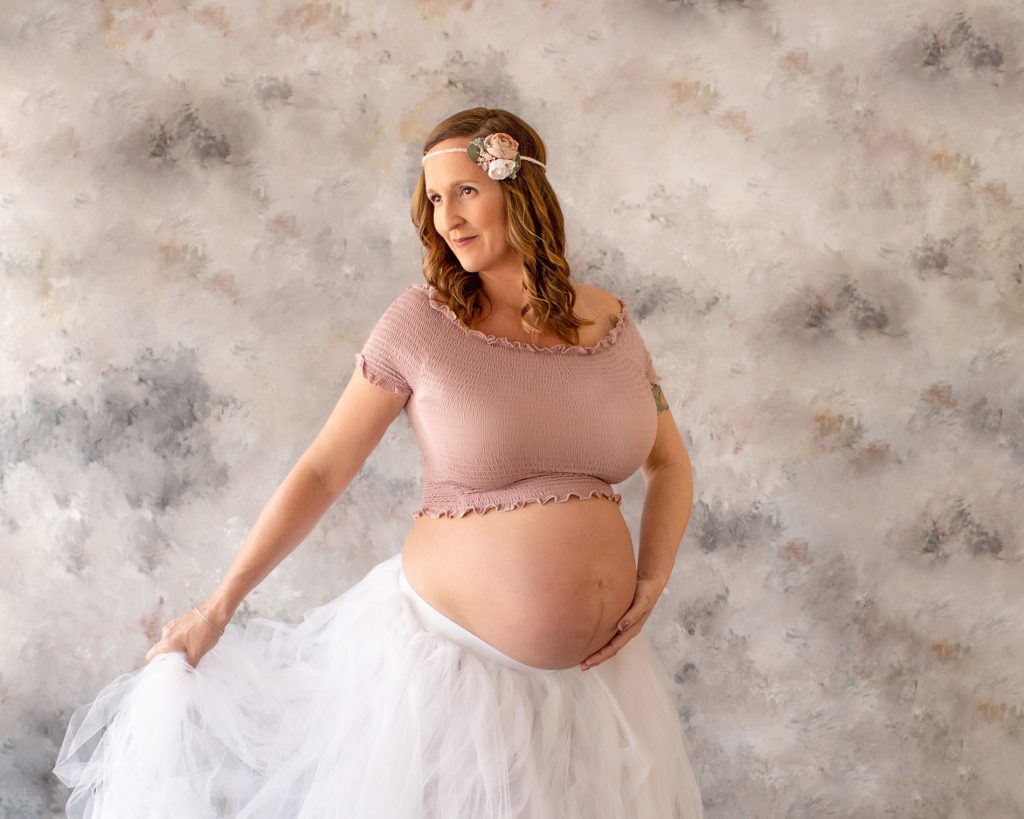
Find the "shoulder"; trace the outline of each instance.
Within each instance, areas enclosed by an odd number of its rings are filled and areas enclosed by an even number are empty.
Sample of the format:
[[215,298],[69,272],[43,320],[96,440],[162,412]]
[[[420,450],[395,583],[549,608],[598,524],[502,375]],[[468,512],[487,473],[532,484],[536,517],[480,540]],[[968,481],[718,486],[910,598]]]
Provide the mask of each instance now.
[[431,311],[429,307],[425,284],[414,283],[403,287],[391,300],[376,320],[375,333],[381,333],[406,336],[410,332],[424,327]]
[[597,316],[602,315],[618,316],[622,308],[620,300],[615,294],[595,285],[584,283],[574,283],[577,294],[577,304],[584,313]]
[[427,291],[428,285],[424,283],[413,283],[404,287],[393,299],[389,305],[386,312],[393,317],[407,318],[422,312],[423,307],[426,306],[428,296]]
[[411,304],[419,302],[425,301],[429,290],[429,285],[425,282],[416,282],[407,285],[397,296],[396,301],[406,302]]

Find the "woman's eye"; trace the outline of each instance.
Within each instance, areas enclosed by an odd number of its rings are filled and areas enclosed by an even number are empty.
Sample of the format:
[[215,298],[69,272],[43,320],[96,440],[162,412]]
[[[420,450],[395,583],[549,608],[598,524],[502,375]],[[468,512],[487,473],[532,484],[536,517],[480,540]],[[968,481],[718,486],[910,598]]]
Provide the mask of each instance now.
[[[440,195],[434,194],[429,197],[429,201],[436,204],[436,199],[434,198]],[[462,191],[471,190],[469,191],[474,191],[475,189],[469,186],[463,186]]]

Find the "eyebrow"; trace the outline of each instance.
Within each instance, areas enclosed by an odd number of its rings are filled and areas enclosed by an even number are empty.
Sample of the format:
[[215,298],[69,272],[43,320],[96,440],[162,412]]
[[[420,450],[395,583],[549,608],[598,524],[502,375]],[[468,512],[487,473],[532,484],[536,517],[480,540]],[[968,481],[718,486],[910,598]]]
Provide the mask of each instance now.
[[[475,180],[461,180],[451,183],[450,188],[454,188],[461,185],[466,184],[476,184]],[[438,192],[431,188],[427,188],[427,193],[434,193]]]

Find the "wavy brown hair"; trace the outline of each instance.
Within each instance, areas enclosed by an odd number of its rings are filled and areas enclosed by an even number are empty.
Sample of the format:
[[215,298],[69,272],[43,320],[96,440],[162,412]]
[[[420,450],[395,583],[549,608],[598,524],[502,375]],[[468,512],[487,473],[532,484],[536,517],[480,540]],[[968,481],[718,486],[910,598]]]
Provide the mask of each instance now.
[[[570,344],[579,344],[578,327],[596,323],[574,314],[575,292],[571,285],[571,271],[564,257],[565,235],[562,211],[544,169],[524,160],[514,179],[501,180],[501,188],[506,208],[505,236],[510,247],[522,254],[524,262],[523,288],[528,300],[521,313],[521,325],[531,336],[548,329]],[[433,206],[425,192],[425,177],[422,168],[412,197],[411,216],[424,248],[423,271],[426,281],[435,288],[464,326],[471,327],[473,319],[484,310],[484,294],[478,273],[466,272],[433,224]],[[495,132],[509,133],[519,144],[519,153],[546,163],[546,148],[536,131],[519,117],[505,110],[476,107],[458,112],[437,124],[424,143],[423,156],[441,141],[457,137],[473,139]]]

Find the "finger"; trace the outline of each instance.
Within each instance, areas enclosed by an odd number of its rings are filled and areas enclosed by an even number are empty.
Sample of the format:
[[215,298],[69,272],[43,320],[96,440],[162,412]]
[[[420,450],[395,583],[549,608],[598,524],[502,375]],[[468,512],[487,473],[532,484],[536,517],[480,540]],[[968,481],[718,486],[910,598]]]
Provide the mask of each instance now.
[[154,658],[161,653],[167,653],[170,649],[163,641],[159,641],[150,648],[146,655],[147,662]]
[[581,665],[583,671],[608,659],[619,651],[623,645],[631,639],[633,635],[632,633],[619,633],[607,644],[589,657],[585,659]]
[[641,621],[650,609],[649,605],[646,602],[642,601],[633,605],[623,616],[620,620],[618,625],[618,629],[620,633],[635,625]]

